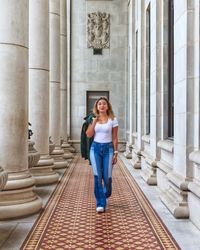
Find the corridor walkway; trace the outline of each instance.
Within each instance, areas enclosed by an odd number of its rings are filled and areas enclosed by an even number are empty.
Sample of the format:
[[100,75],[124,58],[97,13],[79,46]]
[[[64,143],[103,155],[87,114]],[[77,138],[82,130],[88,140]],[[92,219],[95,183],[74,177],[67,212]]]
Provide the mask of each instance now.
[[50,199],[44,211],[39,218],[21,249],[109,249],[115,250],[120,249],[179,249],[167,230],[153,210],[128,172],[121,161],[114,169],[113,180],[113,195],[109,202],[109,206],[104,214],[97,214],[95,208],[95,203],[93,195],[93,178],[91,169],[86,162],[77,156],[70,168],[65,174]]
[[[24,225],[28,218],[14,221],[2,222],[0,228],[0,250],[25,250],[38,249],[42,250],[51,249],[61,250],[68,249],[76,249],[117,250],[130,249],[135,250],[150,249],[179,249],[171,235],[164,225],[155,211],[146,199],[141,190],[142,188],[146,196],[153,195],[153,207],[156,203],[159,215],[164,216],[164,222],[170,229],[182,250],[195,250],[200,249],[199,231],[187,220],[177,220],[159,203],[158,194],[155,187],[148,187],[148,192],[144,191],[147,184],[143,182],[138,172],[132,169],[128,160],[121,155],[119,162],[114,168],[113,175],[113,194],[110,199],[108,207],[105,213],[101,214],[97,214],[95,208],[95,200],[93,194],[93,178],[91,169],[88,165],[87,161],[82,160],[79,156],[76,156],[68,169],[64,173],[59,183],[56,187],[39,216],[36,215],[32,217],[32,221],[35,221],[34,226]],[[18,224],[14,230],[9,229],[14,223]],[[45,189],[42,186],[38,191]],[[46,187],[46,192],[48,192],[49,187]],[[10,230],[10,234],[5,235]]]

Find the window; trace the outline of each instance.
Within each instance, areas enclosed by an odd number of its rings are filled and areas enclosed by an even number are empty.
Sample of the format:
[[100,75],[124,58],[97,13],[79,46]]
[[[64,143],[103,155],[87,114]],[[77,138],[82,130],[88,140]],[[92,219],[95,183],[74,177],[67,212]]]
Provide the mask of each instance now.
[[151,36],[150,29],[150,5],[149,5],[146,11],[146,129],[145,127],[146,134],[150,134],[150,69],[151,65],[150,60],[150,40]]
[[174,2],[175,1],[171,0],[168,3],[168,136],[169,138],[173,138],[174,134]]
[[109,101],[109,91],[87,91],[86,96],[87,94],[86,101],[86,106],[87,104],[86,111],[86,115],[92,112],[94,104],[97,99],[101,97],[106,97]]
[[135,120],[134,129],[136,133],[138,130],[137,124],[138,114],[138,31],[136,31],[136,76],[135,89],[134,93],[135,92],[134,98],[135,106],[134,104],[135,108],[135,117],[134,122]]

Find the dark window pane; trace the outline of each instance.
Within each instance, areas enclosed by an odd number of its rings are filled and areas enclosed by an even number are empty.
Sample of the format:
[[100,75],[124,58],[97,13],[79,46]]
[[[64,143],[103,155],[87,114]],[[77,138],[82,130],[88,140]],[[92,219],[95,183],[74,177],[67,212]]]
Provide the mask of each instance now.
[[146,134],[150,134],[150,68],[151,64],[150,57],[151,56],[150,51],[150,40],[151,36],[150,27],[150,5],[149,5],[146,11]]
[[174,135],[174,1],[172,0],[169,1],[168,20],[169,20],[168,25],[168,69],[168,137],[171,137],[171,139]]
[[87,104],[86,111],[86,115],[92,112],[95,101],[101,97],[106,97],[109,101],[109,91],[87,91],[86,96],[87,94],[86,99],[86,106]]

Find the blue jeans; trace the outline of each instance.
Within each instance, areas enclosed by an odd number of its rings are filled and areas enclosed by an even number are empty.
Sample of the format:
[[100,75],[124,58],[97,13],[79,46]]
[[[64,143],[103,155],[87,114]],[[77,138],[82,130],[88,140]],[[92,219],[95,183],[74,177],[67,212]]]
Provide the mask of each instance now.
[[102,143],[94,142],[93,140],[93,142],[90,149],[90,159],[93,170],[94,176],[94,192],[96,200],[96,206],[99,207],[106,207],[106,198],[110,197],[112,192],[112,160],[114,152],[113,146],[112,142],[108,143]]

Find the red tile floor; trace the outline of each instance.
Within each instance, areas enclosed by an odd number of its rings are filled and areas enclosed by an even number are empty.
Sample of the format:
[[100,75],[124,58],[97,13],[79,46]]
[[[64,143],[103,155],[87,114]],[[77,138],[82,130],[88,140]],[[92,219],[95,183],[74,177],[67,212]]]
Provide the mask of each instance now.
[[166,249],[180,249],[156,213],[153,209],[136,183],[120,159],[113,169],[113,192],[112,196],[109,200],[109,204],[105,212],[98,214],[95,208],[95,201],[93,193],[93,177],[91,168],[86,161],[80,158],[80,156],[76,156],[70,166],[66,171],[32,229],[21,248],[27,250],[36,249],[45,250],[54,249],[58,250],[71,249],[75,249],[80,250],[84,249],[107,250],[124,250],[128,249],[139,250],[145,250],[149,249],[153,250]]

